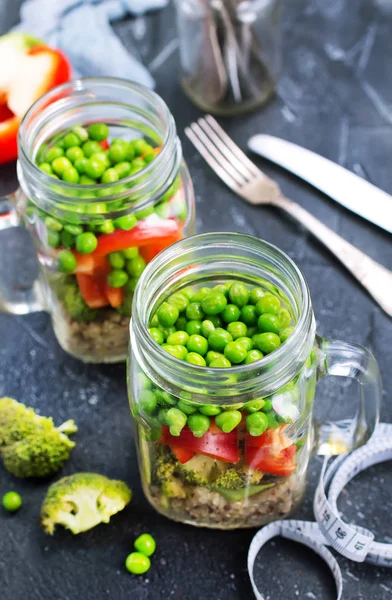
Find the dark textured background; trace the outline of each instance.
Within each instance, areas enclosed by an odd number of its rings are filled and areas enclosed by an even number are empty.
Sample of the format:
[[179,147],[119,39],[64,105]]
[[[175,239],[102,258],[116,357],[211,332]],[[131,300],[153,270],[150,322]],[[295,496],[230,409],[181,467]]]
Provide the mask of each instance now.
[[[56,423],[73,416],[79,425],[78,444],[63,474],[81,470],[96,470],[128,481],[135,492],[130,506],[108,524],[77,537],[60,530],[52,539],[39,530],[38,510],[48,482],[19,482],[0,469],[0,494],[12,488],[23,494],[24,508],[14,517],[0,511],[0,599],[5,600],[102,600],[158,600],[178,597],[187,600],[248,600],[253,598],[246,571],[246,553],[254,531],[216,532],[175,524],[157,515],[143,497],[139,482],[126,395],[124,366],[87,366],[68,357],[57,345],[48,314],[40,313],[23,317],[0,315],[0,395],[14,396],[55,417]],[[276,96],[263,111],[221,123],[243,148],[250,135],[259,131],[278,135],[311,148],[349,168],[391,193],[392,109],[392,77],[390,67],[390,44],[392,29],[391,0],[293,0],[287,3],[284,21],[285,70]],[[384,385],[383,420],[392,420],[390,393],[392,386],[391,322],[338,263],[306,233],[273,209],[247,206],[226,189],[184,138],[183,127],[200,114],[181,93],[178,81],[178,58],[173,41],[176,36],[172,7],[158,14],[117,23],[116,30],[128,47],[136,47],[145,62],[153,67],[158,92],[165,98],[175,117],[196,190],[199,231],[227,230],[249,232],[278,245],[298,263],[309,283],[320,334],[361,343],[372,349],[380,364]],[[267,597],[280,600],[303,599],[335,599],[334,583],[322,562],[301,546],[275,539],[261,552],[257,565],[257,579]],[[255,157],[255,162],[282,185],[284,192],[378,261],[392,269],[392,245],[388,234],[365,222],[291,176]],[[392,481],[389,463],[368,470],[347,486],[338,503],[346,518],[373,529],[377,539],[392,543],[391,507]],[[343,571],[346,600],[386,600],[392,597],[392,572],[365,564],[354,564],[339,558]],[[148,575],[137,578],[126,573],[123,563],[135,537],[144,530],[154,533],[159,547]],[[325,413],[347,396],[349,407],[354,405],[356,388],[347,382],[324,381],[318,386],[318,407]],[[314,488],[321,462],[316,458],[310,463],[308,492],[298,517],[311,520]],[[19,0],[0,0],[0,33],[16,22]],[[16,249],[15,232],[3,232],[0,237],[1,269],[7,268]],[[0,194],[16,188],[14,164],[0,167]],[[162,63],[162,49],[175,50]],[[20,232],[18,253],[25,238]]]

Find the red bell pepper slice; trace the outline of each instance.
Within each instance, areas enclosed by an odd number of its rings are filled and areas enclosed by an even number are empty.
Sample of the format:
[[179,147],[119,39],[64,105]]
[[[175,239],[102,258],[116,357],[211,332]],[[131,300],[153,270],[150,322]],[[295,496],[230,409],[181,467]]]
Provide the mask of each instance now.
[[183,238],[182,234],[179,230],[177,234],[169,238],[165,238],[158,242],[149,244],[145,246],[140,248],[140,254],[144,260],[148,263],[157,255],[163,250],[169,246]]
[[161,442],[166,444],[172,448],[180,448],[195,453],[204,454],[223,461],[231,463],[238,463],[240,459],[239,455],[237,430],[228,433],[224,433],[219,430],[219,433],[214,433],[209,430],[200,438],[195,437],[191,431],[187,426],[183,428],[179,436],[171,436],[168,426],[162,426]]
[[288,436],[284,432],[285,424],[277,429],[269,429],[260,436],[251,436],[247,431],[245,442],[245,458],[248,465],[267,474],[279,476],[290,476],[296,469],[295,455],[297,449]]
[[74,273],[79,273],[91,275],[104,275],[110,272],[111,268],[106,257],[100,256],[94,256],[91,254],[82,254],[73,249],[73,253],[76,259],[77,263],[76,270],[75,268]]
[[89,275],[79,273],[76,276],[81,294],[84,300],[89,307],[93,309],[101,308],[107,306],[109,303],[105,293],[105,277],[99,276],[96,277]]
[[138,222],[131,230],[127,231],[119,229],[109,234],[101,234],[98,238],[98,243],[97,247],[91,255],[94,256],[105,256],[110,253],[128,248],[134,246],[139,247],[157,243],[166,243],[167,246],[173,237],[179,235],[180,228],[174,219],[157,220],[147,219]]
[[106,281],[104,287],[104,292],[107,299],[111,307],[116,308],[120,306],[123,302],[124,298],[124,293],[123,288],[116,288],[109,286]]
[[179,447],[175,446],[171,446],[171,449],[174,454],[179,462],[184,465],[188,461],[195,456],[195,453],[186,449]]

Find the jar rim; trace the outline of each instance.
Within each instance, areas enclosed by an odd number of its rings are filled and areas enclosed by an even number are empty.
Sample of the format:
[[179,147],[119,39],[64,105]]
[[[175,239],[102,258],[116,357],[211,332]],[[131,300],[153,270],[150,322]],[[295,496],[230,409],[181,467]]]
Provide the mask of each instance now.
[[[81,200],[93,204],[129,197],[131,187],[133,196],[143,193],[149,195],[146,184],[152,177],[153,172],[168,170],[167,183],[160,193],[165,193],[174,180],[182,159],[181,145],[177,136],[175,123],[167,104],[156,92],[138,83],[119,78],[109,77],[85,77],[70,81],[50,90],[33,104],[22,119],[18,134],[18,172],[22,181],[26,178],[27,186],[31,185],[45,188],[47,200],[71,206],[82,202],[77,193],[91,193],[91,197]],[[95,184],[76,184],[54,179],[38,167],[34,160],[36,154],[31,156],[27,147],[27,139],[34,134],[45,121],[52,119],[57,112],[64,113],[71,108],[64,100],[74,97],[82,98],[84,93],[90,98],[100,98],[94,89],[100,91],[104,89],[127,91],[144,100],[152,103],[156,108],[157,114],[164,125],[164,135],[162,139],[162,148],[155,158],[142,169],[115,183]],[[148,198],[142,197],[140,201],[136,200],[131,210],[145,208],[156,199],[152,195]],[[108,196],[96,197],[94,192],[114,189],[117,184],[125,187],[122,191]],[[49,187],[54,185],[56,189],[53,194]],[[128,107],[137,111],[136,107],[129,103]],[[31,126],[35,131],[29,133]],[[106,100],[100,100],[104,104]]]
[[[276,246],[253,236],[238,233],[216,232],[200,234],[183,239],[163,251],[152,261],[148,264],[137,285],[133,302],[132,318],[130,323],[131,345],[139,360],[149,364],[150,373],[155,370],[155,376],[164,381],[167,374],[175,387],[181,382],[180,387],[191,390],[197,395],[197,388],[204,388],[209,393],[217,394],[220,388],[225,388],[223,395],[230,396],[247,393],[254,386],[263,394],[273,388],[278,389],[293,377],[298,371],[298,362],[305,362],[313,345],[314,335],[308,336],[315,328],[310,296],[306,281],[301,271],[291,258]],[[157,290],[149,290],[152,281],[157,274],[176,261],[181,270],[181,259],[198,246],[211,247],[223,243],[227,248],[250,249],[260,252],[260,256],[272,256],[276,263],[289,270],[297,285],[297,292],[301,296],[298,317],[292,335],[276,350],[255,363],[236,365],[229,368],[216,368],[204,367],[187,363],[170,355],[161,348],[149,334],[146,316],[151,317],[147,310],[149,299],[145,297],[146,291],[159,297]],[[195,385],[187,385],[186,380],[193,380]],[[299,347],[305,348],[304,352],[297,351]],[[233,376],[238,380],[233,385]],[[229,390],[235,386],[236,390]]]

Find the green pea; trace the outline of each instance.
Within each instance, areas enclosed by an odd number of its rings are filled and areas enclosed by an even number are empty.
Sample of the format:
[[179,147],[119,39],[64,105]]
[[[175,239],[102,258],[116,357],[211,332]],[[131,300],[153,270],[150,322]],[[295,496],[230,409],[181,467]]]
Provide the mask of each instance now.
[[263,411],[267,413],[271,411],[272,411],[273,406],[272,401],[271,399],[267,399],[266,401],[265,399],[265,405],[264,403]]
[[233,339],[230,333],[222,328],[217,328],[208,336],[208,343],[212,350],[218,351],[223,351],[227,344],[234,340]]
[[136,216],[132,213],[120,217],[116,218],[113,222],[115,227],[126,231],[130,230],[137,225],[137,220]]
[[47,242],[50,247],[54,248],[58,248],[60,244],[60,234],[58,231],[50,230],[52,229],[47,229],[46,233],[47,237]]
[[285,328],[290,325],[292,317],[291,316],[290,312],[285,308],[281,308],[278,313],[278,317],[280,322],[280,326],[282,329]]
[[131,552],[127,557],[125,563],[126,569],[131,573],[136,575],[140,575],[146,573],[150,569],[151,563],[149,558],[143,554],[139,552]]
[[83,233],[83,227],[79,225],[70,224],[66,223],[68,224],[64,224],[64,230],[75,236],[81,234],[79,233]]
[[274,296],[274,295],[270,293],[266,293],[256,304],[256,311],[259,316],[265,313],[279,314],[280,307],[280,303],[279,299]]
[[251,326],[247,328],[247,332],[246,337],[251,338],[256,334],[259,332],[257,326]]
[[60,251],[57,256],[58,264],[58,270],[64,273],[72,273],[76,268],[77,264],[76,259],[73,253],[69,250],[65,250]]
[[177,292],[173,294],[167,299],[167,303],[175,305],[178,309],[180,313],[185,311],[189,303],[189,301],[185,294],[184,294],[180,292]]
[[257,320],[256,307],[251,304],[246,304],[241,310],[240,320],[246,324],[248,326],[253,326],[257,324]]
[[185,346],[181,345],[175,345],[166,344],[162,345],[162,347],[166,352],[170,354],[174,357],[180,360],[185,360],[186,357],[188,353],[188,351]]
[[185,426],[187,422],[187,415],[177,408],[172,408],[167,411],[166,417],[166,422],[169,427],[170,433],[173,436],[177,437],[180,435],[181,431]]
[[229,410],[223,412],[215,417],[215,424],[225,433],[229,433],[235,429],[238,426],[242,419],[242,415],[240,411],[234,410]]
[[161,329],[165,339],[166,341],[170,335],[176,332],[176,328],[175,326],[172,326],[168,327],[162,327]]
[[207,353],[208,349],[208,343],[207,339],[199,335],[195,334],[190,336],[188,340],[186,345],[189,352],[194,352],[203,356]]
[[56,145],[49,149],[47,151],[44,156],[45,162],[48,163],[52,163],[56,159],[64,156],[64,150],[60,147]]
[[53,170],[51,166],[48,162],[42,162],[39,166],[40,169],[44,172],[49,175],[51,175],[53,174]]
[[87,158],[89,158],[95,154],[102,151],[102,148],[98,142],[93,140],[89,140],[84,143],[82,147],[84,154]]
[[181,345],[186,346],[190,336],[184,331],[176,331],[176,332],[170,335],[167,340],[167,343],[171,345]]
[[175,324],[176,329],[182,331],[186,331],[186,325],[188,321],[187,320],[185,316],[180,316],[177,320]]
[[54,159],[52,163],[52,168],[55,173],[60,176],[61,176],[64,171],[70,168],[72,168],[72,164],[70,160],[64,156],[60,156],[60,157]]
[[207,365],[210,365],[211,362],[215,360],[220,358],[224,358],[224,355],[218,352],[210,350],[209,352],[208,350],[206,357],[205,357]]
[[94,179],[98,179],[102,176],[105,171],[106,167],[104,161],[99,158],[97,158],[97,154],[93,154],[87,161],[85,165],[85,171],[86,175]]
[[224,326],[223,325],[223,322],[220,316],[218,315],[210,315],[208,320],[213,323],[213,324],[215,328]]
[[146,165],[146,162],[141,158],[134,158],[132,162],[132,169],[134,172],[136,168],[138,171],[143,169]]
[[105,166],[105,169],[107,169],[111,168],[111,164],[110,160],[108,156],[108,152],[104,150],[100,150],[102,151],[96,153],[93,155],[94,159],[95,159],[99,160],[103,162]]
[[280,321],[277,315],[270,313],[263,313],[258,319],[258,328],[260,332],[270,332],[278,334],[280,329]]
[[109,158],[113,163],[117,164],[126,161],[127,153],[127,148],[126,144],[120,144],[118,143],[113,145],[113,143],[112,143],[109,149]]
[[253,343],[251,339],[251,338],[244,336],[236,339],[237,342],[242,344],[245,348],[247,352],[248,352],[253,349]]
[[209,367],[212,368],[228,368],[232,367],[230,362],[226,357],[222,356],[210,362]]
[[107,234],[115,232],[115,228],[112,220],[108,219],[106,219],[97,226],[97,231],[101,233]]
[[265,403],[265,399],[256,399],[246,403],[243,405],[243,409],[245,412],[252,413],[256,412],[260,410],[264,407]]
[[211,289],[207,287],[201,287],[200,289],[195,292],[192,296],[191,301],[194,302],[199,302],[201,303],[203,299],[211,293]]
[[294,330],[294,328],[292,327],[285,327],[285,328],[280,330],[279,335],[281,343],[284,343],[292,334]]
[[73,163],[78,160],[84,158],[83,150],[78,146],[72,146],[67,149],[65,154],[68,159]]
[[47,215],[44,222],[46,227],[51,230],[59,232],[63,229],[63,224],[58,221],[52,217],[48,216]]
[[257,334],[252,338],[255,348],[259,350],[264,354],[268,354],[276,350],[280,346],[281,342],[279,337],[277,334],[270,332],[263,333]]
[[126,259],[133,259],[139,256],[139,251],[138,247],[131,247],[126,249],[125,249],[122,251],[123,255]]
[[164,327],[169,327],[173,325],[178,318],[179,314],[178,308],[165,302],[160,306],[157,312],[158,319],[160,324]]
[[155,212],[160,218],[165,219],[169,218],[171,215],[171,207],[168,202],[164,202],[155,207]]
[[155,327],[153,327],[148,330],[152,338],[160,345],[162,345],[164,342],[164,337],[163,332],[159,329]]
[[96,249],[98,242],[96,237],[93,233],[89,232],[85,232],[80,234],[76,237],[76,250],[82,254],[87,254],[91,253]]
[[143,412],[149,415],[153,415],[157,407],[157,399],[155,393],[150,390],[145,389],[141,393],[139,399],[139,403],[141,408]]
[[202,309],[206,315],[215,315],[222,312],[227,305],[227,301],[226,296],[219,292],[212,292],[204,298],[201,302]]
[[[96,185],[97,182],[94,179],[84,174],[80,176],[80,178],[79,183],[83,185]],[[85,197],[90,198],[95,197],[95,193],[87,192],[85,196],[80,195],[80,197]]]
[[202,322],[201,333],[206,339],[215,329],[215,327],[211,320],[205,320]]
[[210,419],[206,416],[202,414],[196,413],[189,416],[188,419],[187,424],[189,428],[192,432],[195,437],[200,438],[209,430],[210,424]]
[[80,146],[81,142],[79,136],[72,132],[70,132],[65,135],[63,139],[63,144],[65,149],[68,149],[76,146]]
[[76,184],[79,183],[79,174],[76,168],[75,167],[71,167],[69,168],[64,170],[61,176],[62,180],[68,183]]
[[136,139],[131,142],[134,152],[135,156],[140,156],[152,150],[152,147],[143,139]]
[[149,557],[155,552],[156,548],[156,543],[153,537],[149,533],[144,533],[139,536],[134,542],[134,546],[137,551],[141,553],[145,556]]
[[84,142],[88,140],[88,134],[85,128],[81,126],[75,126],[72,128],[72,132],[76,134],[81,142]]
[[182,400],[179,400],[177,407],[180,410],[184,413],[188,415],[190,415],[196,412],[196,408],[193,406],[189,404],[188,404]]
[[244,345],[239,342],[234,341],[227,344],[224,349],[224,354],[227,359],[233,364],[239,364],[244,361],[247,355],[247,351]]
[[137,256],[137,257],[126,261],[126,267],[127,271],[131,277],[140,277],[146,266],[146,262],[145,261],[141,256]]
[[186,331],[189,335],[197,335],[201,334],[202,325],[202,321],[200,320],[191,320],[186,323],[185,329]]
[[125,264],[125,260],[122,253],[120,252],[113,252],[108,255],[108,261],[111,266],[115,269],[121,269],[123,268]]
[[247,333],[247,327],[244,322],[243,324],[241,321],[236,321],[238,322],[233,322],[229,323],[227,327],[227,331],[229,332],[233,339],[234,340],[235,340],[240,337],[245,337]]
[[65,230],[63,230],[60,235],[61,245],[65,247],[66,248],[71,248],[75,243],[75,236]]
[[267,416],[262,412],[254,412],[247,416],[245,421],[246,427],[248,431],[251,436],[261,436],[265,432],[268,427],[269,423]]
[[[120,179],[127,177],[130,174],[131,170],[131,163],[126,161],[124,161],[117,163],[113,168],[114,170],[117,174]],[[110,159],[110,155],[109,153],[109,157]]]
[[151,318],[150,323],[150,327],[159,327],[159,322],[156,312]]
[[280,425],[276,417],[276,413],[272,412],[267,412],[269,413],[265,413],[268,420],[268,428],[275,429],[277,429]]
[[206,362],[204,358],[198,353],[193,352],[189,352],[185,358],[186,362],[199,366],[206,366]]
[[101,178],[101,183],[113,183],[117,181],[118,181],[119,177],[118,172],[113,168],[108,168],[103,174]]
[[204,317],[204,311],[203,313],[201,302],[190,302],[186,308],[186,317],[190,320],[202,320]]
[[264,355],[260,351],[256,349],[251,349],[253,350],[248,351],[246,358],[244,362],[246,364],[250,364],[258,361],[262,359]]
[[228,297],[228,293],[230,286],[231,285],[227,286],[226,284],[218,284],[214,286],[213,289],[214,292],[218,292],[222,294],[227,298]]
[[87,158],[83,156],[84,157],[79,158],[74,161],[74,166],[75,168],[78,172],[81,175],[85,174],[85,167],[87,163],[88,159]]
[[144,161],[148,164],[153,161],[156,157],[156,154],[153,152],[148,153],[150,154],[145,154],[143,157]]
[[232,304],[228,304],[224,310],[222,311],[221,316],[222,320],[226,323],[237,322],[240,317],[241,312],[240,309],[236,305]]
[[241,308],[247,304],[249,299],[249,291],[247,287],[244,283],[240,282],[234,282],[231,286],[229,290],[229,298],[231,303]]
[[124,270],[116,269],[112,271],[107,275],[107,282],[110,287],[116,288],[120,288],[124,286],[128,281],[129,277],[127,273]]
[[199,406],[199,409],[198,409],[200,413],[206,416],[214,416],[219,415],[222,411],[222,410],[219,406],[211,404],[205,404],[207,405],[203,405]]
[[256,287],[251,290],[250,294],[249,299],[250,304],[255,305],[256,305],[259,300],[263,297],[265,293],[263,289],[259,287]]
[[109,135],[109,129],[107,125],[102,123],[94,123],[89,125],[87,129],[89,137],[93,140],[100,141],[106,140],[106,139]]
[[9,491],[2,496],[2,502],[3,508],[9,512],[15,512],[19,510],[22,505],[22,500],[21,495],[14,491]]

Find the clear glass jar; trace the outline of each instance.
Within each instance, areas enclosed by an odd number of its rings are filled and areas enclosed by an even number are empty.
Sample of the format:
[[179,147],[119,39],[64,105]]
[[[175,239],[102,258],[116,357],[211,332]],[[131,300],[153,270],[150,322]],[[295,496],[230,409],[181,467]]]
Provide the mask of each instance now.
[[[225,529],[259,526],[288,515],[298,505],[304,493],[307,467],[311,453],[316,449],[321,454],[339,454],[361,445],[370,437],[378,420],[381,395],[381,384],[377,363],[369,351],[357,345],[325,340],[317,336],[308,288],[302,274],[290,258],[274,246],[253,237],[238,234],[212,233],[192,237],[175,244],[163,252],[146,268],[136,289],[131,324],[131,340],[128,381],[131,409],[136,427],[136,439],[142,483],[146,496],[156,510],[172,519],[195,525]],[[221,369],[197,366],[177,359],[164,351],[150,336],[147,327],[158,306],[172,293],[191,286],[199,287],[240,280],[250,287],[258,286],[275,295],[290,312],[295,325],[292,334],[278,349],[256,362]],[[317,379],[326,375],[349,376],[360,382],[359,406],[356,418],[333,422],[315,423],[311,420]],[[166,410],[179,406],[188,414],[197,411],[210,415],[210,428],[200,437],[195,437],[187,425],[174,436],[165,424]],[[221,432],[211,416],[227,409],[243,412],[241,422],[229,433]],[[244,417],[252,412],[261,412],[268,418],[268,427],[262,435],[253,436],[246,430]]]
[[[127,354],[132,297],[137,280],[146,264],[162,249],[185,236],[194,233],[194,192],[188,170],[182,158],[182,151],[174,120],[167,106],[157,94],[140,85],[117,79],[105,78],[75,80],[51,91],[35,103],[26,115],[19,129],[18,177],[21,188],[12,199],[7,219],[2,219],[2,227],[18,224],[19,216],[32,235],[40,267],[40,282],[16,297],[10,289],[3,293],[2,305],[9,312],[23,313],[45,309],[51,313],[54,330],[61,346],[73,356],[87,362],[112,362],[125,360]],[[156,149],[153,159],[114,183],[71,183],[51,177],[36,164],[44,159],[46,151],[76,126],[87,125],[95,122],[104,123],[109,127],[109,141],[115,138],[130,140],[142,138]],[[82,232],[93,232],[98,242],[96,250],[86,255],[76,251],[77,237]],[[109,274],[119,265],[110,261],[115,251],[128,280],[121,288],[108,286]],[[65,273],[59,261],[59,250],[69,247],[76,258],[76,267]],[[135,164],[123,162],[127,169]]]
[[192,101],[205,111],[223,116],[245,112],[264,104],[275,89],[281,70],[281,0],[176,0],[178,29],[183,88]]

